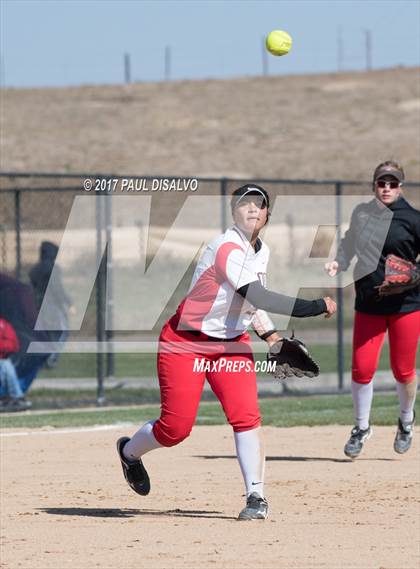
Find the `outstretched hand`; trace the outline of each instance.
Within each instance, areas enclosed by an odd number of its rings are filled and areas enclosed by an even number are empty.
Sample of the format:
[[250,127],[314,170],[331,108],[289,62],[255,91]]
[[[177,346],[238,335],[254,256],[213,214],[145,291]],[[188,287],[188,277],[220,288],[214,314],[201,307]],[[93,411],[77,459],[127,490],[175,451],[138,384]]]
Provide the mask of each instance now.
[[325,270],[330,277],[333,277],[337,275],[338,269],[338,262],[336,261],[330,261],[332,262],[327,262],[324,267]]
[[326,313],[325,318],[329,318],[335,313],[337,309],[337,305],[336,302],[329,297],[324,297],[323,299],[326,305],[327,311],[327,315]]

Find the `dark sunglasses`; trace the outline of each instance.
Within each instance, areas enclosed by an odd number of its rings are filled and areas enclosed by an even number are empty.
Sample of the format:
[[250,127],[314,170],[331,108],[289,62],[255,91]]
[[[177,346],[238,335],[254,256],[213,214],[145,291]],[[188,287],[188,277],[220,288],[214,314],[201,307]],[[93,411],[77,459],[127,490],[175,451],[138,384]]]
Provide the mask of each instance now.
[[389,181],[381,180],[377,180],[376,183],[377,187],[382,189],[387,187],[387,186],[392,189],[396,189],[400,186],[400,182],[396,181]]

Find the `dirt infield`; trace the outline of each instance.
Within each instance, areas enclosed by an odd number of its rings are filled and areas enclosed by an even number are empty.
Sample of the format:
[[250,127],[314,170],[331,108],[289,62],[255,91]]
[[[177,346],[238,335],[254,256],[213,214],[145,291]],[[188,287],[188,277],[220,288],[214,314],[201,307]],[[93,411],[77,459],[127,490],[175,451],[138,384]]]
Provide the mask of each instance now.
[[407,456],[399,457],[392,449],[394,427],[376,427],[364,455],[356,462],[346,460],[341,450],[349,431],[349,427],[325,427],[282,429],[266,426],[267,478],[266,492],[271,510],[268,521],[239,522],[235,519],[243,503],[243,487],[229,427],[197,427],[190,438],[178,447],[154,451],[145,461],[151,475],[152,491],[148,497],[137,496],[125,485],[115,449],[115,441],[120,435],[133,433],[133,427],[116,427],[102,430],[22,431],[4,432],[1,438],[2,454],[1,481],[1,567],[9,569],[71,569],[207,568],[339,569],[415,569],[420,563],[419,428],[413,448]]

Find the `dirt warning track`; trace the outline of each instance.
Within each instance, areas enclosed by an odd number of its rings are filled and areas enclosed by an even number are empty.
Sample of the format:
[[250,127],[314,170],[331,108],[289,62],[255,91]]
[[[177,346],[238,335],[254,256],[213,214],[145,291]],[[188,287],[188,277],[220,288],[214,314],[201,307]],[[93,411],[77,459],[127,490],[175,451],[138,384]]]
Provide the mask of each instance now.
[[404,456],[395,455],[392,446],[395,428],[374,426],[374,434],[361,458],[352,463],[343,455],[342,448],[350,429],[345,427],[264,428],[267,458],[266,475],[270,515],[267,521],[237,522],[236,517],[244,502],[242,480],[234,452],[233,438],[229,427],[196,427],[191,437],[178,447],[156,450],[144,459],[153,484],[151,493],[143,498],[132,492],[125,483],[115,449],[115,440],[124,434],[130,435],[136,427],[53,431],[37,430],[3,431],[0,441],[2,449],[1,484],[1,569],[93,569],[185,568],[202,567],[208,568],[315,569],[414,569],[420,564],[419,428],[411,452]]

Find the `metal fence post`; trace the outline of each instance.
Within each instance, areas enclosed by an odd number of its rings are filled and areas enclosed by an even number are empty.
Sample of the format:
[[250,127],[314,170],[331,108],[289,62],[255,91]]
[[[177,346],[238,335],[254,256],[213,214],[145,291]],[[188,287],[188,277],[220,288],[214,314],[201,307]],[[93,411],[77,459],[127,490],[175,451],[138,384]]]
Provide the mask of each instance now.
[[5,226],[1,225],[0,226],[1,244],[0,248],[1,252],[0,254],[1,266],[6,272],[7,264],[7,250],[6,237],[7,235]]
[[[344,353],[343,330],[343,300],[342,275],[339,271],[337,278],[337,356],[338,384],[339,391],[342,391],[344,386]],[[340,181],[335,184],[336,206],[336,214],[337,236],[338,244],[341,240],[341,222],[342,220],[341,207],[342,185]]]
[[227,217],[226,206],[227,186],[227,182],[228,182],[227,178],[222,177],[224,178],[221,178],[221,201],[222,199],[221,206],[221,221],[222,231],[225,232],[227,228]]
[[97,368],[97,404],[101,405],[105,402],[104,391],[104,355],[103,351],[104,339],[104,318],[103,303],[104,273],[103,269],[104,265],[102,261],[102,194],[96,194],[96,235],[97,259],[100,264],[96,282],[96,336],[98,347],[96,356]]
[[15,190],[15,223],[16,245],[16,263],[15,272],[16,278],[18,281],[21,277],[21,194],[19,190]]
[[104,195],[105,203],[105,215],[106,233],[107,251],[106,274],[106,313],[107,317],[106,328],[107,353],[106,360],[106,375],[107,379],[114,377],[115,369],[114,342],[113,341],[114,334],[113,327],[114,304],[113,291],[113,267],[112,244],[112,193]]

